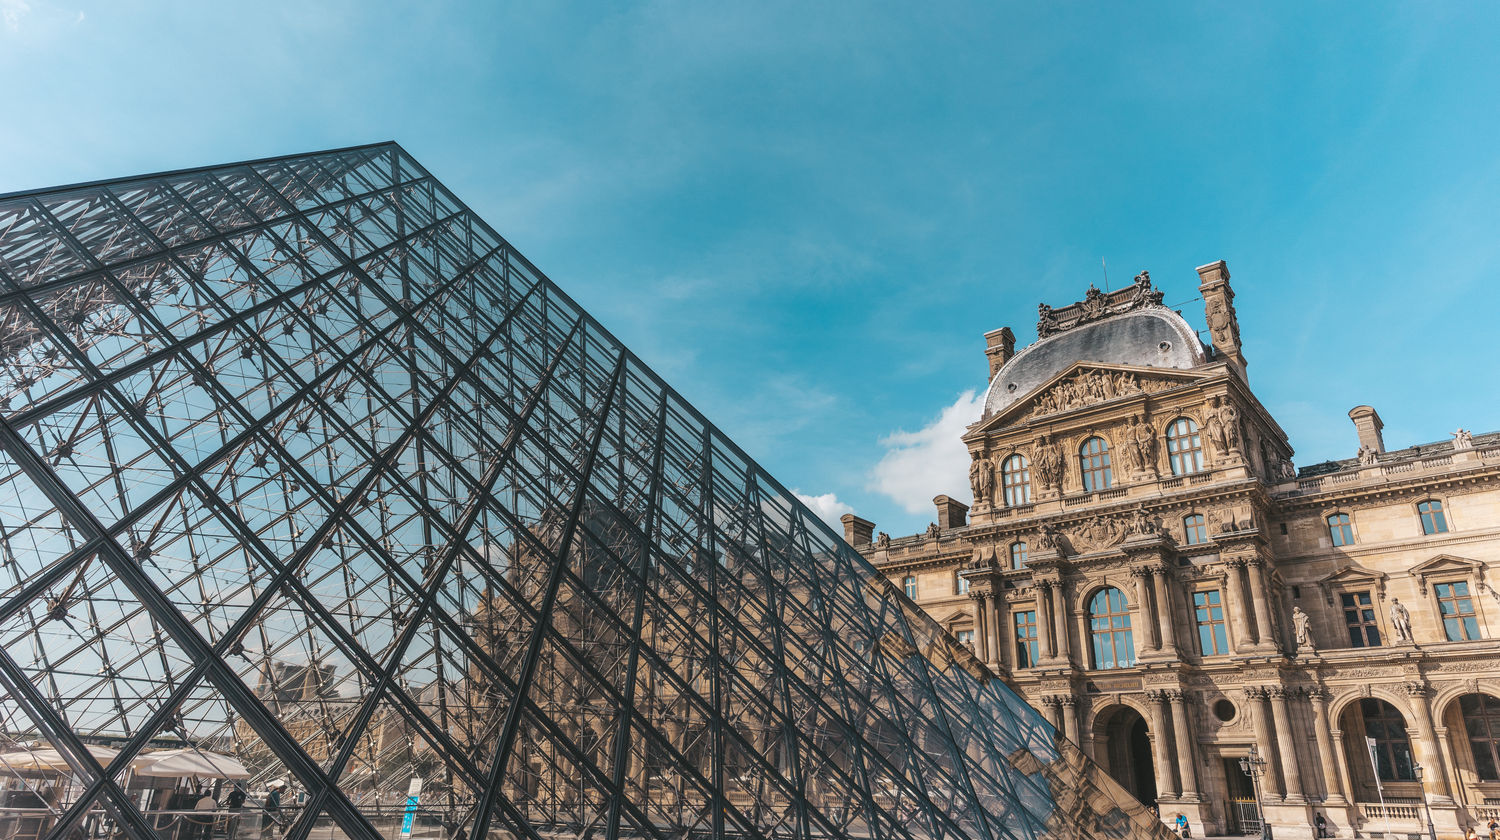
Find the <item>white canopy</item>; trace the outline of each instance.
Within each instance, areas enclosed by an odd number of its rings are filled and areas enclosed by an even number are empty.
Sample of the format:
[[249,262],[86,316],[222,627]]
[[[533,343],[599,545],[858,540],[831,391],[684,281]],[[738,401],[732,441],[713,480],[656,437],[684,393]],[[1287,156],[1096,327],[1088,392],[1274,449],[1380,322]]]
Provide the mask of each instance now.
[[131,767],[138,775],[161,777],[183,777],[188,776],[229,779],[246,779],[251,775],[247,768],[237,759],[229,755],[203,750],[188,748],[160,750],[143,753],[131,762]]
[[[9,773],[67,773],[74,769],[57,749],[50,747],[41,746],[13,750],[0,754],[0,774]],[[107,766],[118,754],[118,750],[96,745],[84,745],[87,749],[101,765]]]

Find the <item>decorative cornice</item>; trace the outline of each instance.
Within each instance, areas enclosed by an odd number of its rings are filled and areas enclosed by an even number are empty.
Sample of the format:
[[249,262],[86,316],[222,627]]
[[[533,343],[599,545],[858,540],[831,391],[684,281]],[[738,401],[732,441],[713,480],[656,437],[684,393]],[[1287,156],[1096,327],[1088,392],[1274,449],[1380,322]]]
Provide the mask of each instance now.
[[1042,302],[1038,307],[1037,335],[1039,339],[1060,333],[1084,324],[1138,309],[1162,308],[1163,291],[1154,289],[1148,272],[1143,270],[1134,279],[1131,285],[1112,292],[1102,292],[1091,284],[1088,289],[1083,300],[1055,309]]

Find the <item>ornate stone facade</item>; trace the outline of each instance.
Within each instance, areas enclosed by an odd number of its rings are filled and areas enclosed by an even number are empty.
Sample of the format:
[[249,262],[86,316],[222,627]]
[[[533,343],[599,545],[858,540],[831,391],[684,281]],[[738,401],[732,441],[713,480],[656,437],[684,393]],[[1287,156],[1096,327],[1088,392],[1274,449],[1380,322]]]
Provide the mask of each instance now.
[[[1040,311],[1039,340],[1017,353],[1009,329],[988,333],[991,384],[986,413],[962,438],[972,454],[973,509],[940,495],[938,526],[921,535],[869,542],[873,524],[847,515],[846,534],[887,576],[1052,719],[1053,723],[1143,799],[1155,799],[1165,820],[1184,812],[1198,837],[1244,829],[1260,811],[1237,761],[1254,745],[1267,762],[1260,807],[1282,838],[1311,837],[1317,813],[1342,837],[1373,831],[1425,831],[1424,796],[1440,832],[1456,833],[1500,814],[1500,602],[1489,567],[1500,560],[1500,434],[1453,433],[1439,442],[1387,452],[1373,408],[1356,407],[1348,459],[1295,470],[1288,437],[1250,389],[1227,267],[1221,262],[1198,268],[1208,344],[1200,342],[1180,314],[1165,310],[1144,271],[1129,288]],[[1374,765],[1365,738],[1376,737]]]

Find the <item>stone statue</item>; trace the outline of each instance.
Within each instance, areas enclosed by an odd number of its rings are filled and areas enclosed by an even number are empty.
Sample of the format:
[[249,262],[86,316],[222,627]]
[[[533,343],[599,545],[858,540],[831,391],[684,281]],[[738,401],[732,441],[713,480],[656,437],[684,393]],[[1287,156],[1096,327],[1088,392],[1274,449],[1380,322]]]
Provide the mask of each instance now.
[[1241,447],[1241,431],[1237,410],[1231,401],[1225,401],[1219,409],[1219,419],[1223,425],[1226,442],[1230,451],[1238,451]]
[[1132,469],[1137,472],[1153,474],[1157,474],[1156,463],[1157,441],[1154,433],[1150,426],[1144,422],[1141,415],[1137,414],[1133,417],[1126,436],[1127,452],[1130,458]]
[[984,458],[977,452],[972,455],[971,465],[968,472],[973,501],[976,506],[981,504],[984,500],[984,489],[981,474],[983,470]]
[[1036,453],[1035,464],[1036,471],[1041,482],[1047,488],[1060,492],[1061,488],[1064,461],[1061,447],[1047,435],[1042,435],[1038,442]]
[[1389,613],[1392,624],[1396,634],[1397,641],[1409,643],[1414,642],[1409,613],[1406,607],[1396,598],[1392,596]]
[[1061,533],[1051,523],[1045,523],[1040,527],[1036,541],[1037,545],[1042,549],[1053,550],[1060,550]]
[[877,537],[876,544],[879,549],[889,549],[891,542],[891,537],[885,532],[879,532]]
[[1209,440],[1213,446],[1215,454],[1221,456],[1228,452],[1227,436],[1218,409],[1221,399],[1215,396],[1211,401],[1210,406],[1205,410],[1204,429]]
[[1378,460],[1376,450],[1372,447],[1361,445],[1358,450],[1356,456],[1358,463],[1362,466],[1372,466],[1377,464]]
[[1059,330],[1060,324],[1051,307],[1044,303],[1038,305],[1038,317],[1037,332],[1038,338],[1048,337]]
[[1225,347],[1233,346],[1238,344],[1238,339],[1233,308],[1222,298],[1216,297],[1210,302],[1206,315],[1206,319],[1216,346]]
[[1474,445],[1471,432],[1462,428],[1458,428],[1454,433],[1453,448],[1455,451],[1472,449]]
[[1315,651],[1316,647],[1310,632],[1310,617],[1298,606],[1294,606],[1292,612],[1292,618],[1295,634],[1296,652],[1300,652],[1305,649],[1311,651]]
[[1155,521],[1148,513],[1143,503],[1138,503],[1127,526],[1127,533],[1132,536],[1140,536],[1155,535],[1160,532]]
[[980,472],[979,476],[982,496],[987,501],[994,503],[995,477],[995,467],[989,458],[980,458]]
[[929,538],[937,538],[940,534],[940,529],[936,522],[930,522],[925,532],[925,536]]

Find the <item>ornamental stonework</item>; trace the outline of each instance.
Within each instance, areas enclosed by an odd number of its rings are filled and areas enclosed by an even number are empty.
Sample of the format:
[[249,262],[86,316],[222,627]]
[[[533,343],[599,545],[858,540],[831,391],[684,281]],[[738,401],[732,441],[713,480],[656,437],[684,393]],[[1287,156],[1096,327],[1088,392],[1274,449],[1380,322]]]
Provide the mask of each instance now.
[[1037,397],[1032,406],[1020,419],[1025,420],[1089,406],[1128,396],[1162,391],[1181,383],[1168,380],[1138,377],[1135,373],[1115,371],[1082,371],[1059,381]]

